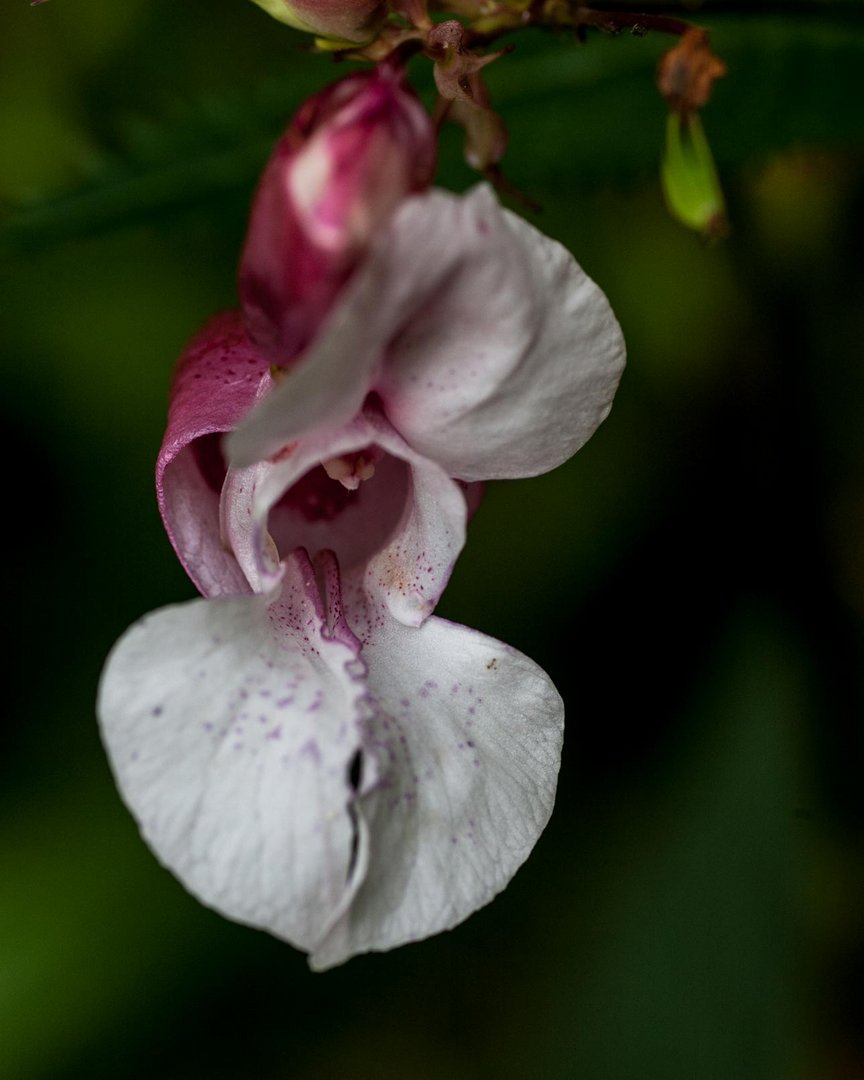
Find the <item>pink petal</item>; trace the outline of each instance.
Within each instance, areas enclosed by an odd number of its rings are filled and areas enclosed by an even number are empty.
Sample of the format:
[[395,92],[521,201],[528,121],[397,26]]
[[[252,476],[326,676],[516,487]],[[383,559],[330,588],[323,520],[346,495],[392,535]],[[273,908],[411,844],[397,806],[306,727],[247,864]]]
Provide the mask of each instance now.
[[247,592],[249,588],[232,555],[225,551],[220,539],[219,500],[224,469],[220,449],[221,435],[234,427],[255,401],[262,380],[269,380],[267,363],[247,338],[239,312],[227,312],[212,319],[188,346],[177,366],[171,396],[168,424],[156,467],[157,500],[168,535],[186,571],[205,596],[232,595]]

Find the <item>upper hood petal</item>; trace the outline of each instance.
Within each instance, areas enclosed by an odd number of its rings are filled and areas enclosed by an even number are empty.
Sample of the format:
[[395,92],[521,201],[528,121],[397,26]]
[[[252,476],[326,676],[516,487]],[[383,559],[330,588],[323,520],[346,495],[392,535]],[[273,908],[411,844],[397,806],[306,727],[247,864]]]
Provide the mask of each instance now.
[[464,253],[458,236],[442,238],[437,228],[438,215],[457,199],[438,190],[405,199],[329,312],[316,337],[297,365],[288,370],[273,389],[227,440],[226,446],[232,465],[245,466],[277,453],[282,446],[319,427],[333,428],[345,424],[358,414],[367,395],[377,384],[389,343],[456,271]]
[[370,390],[379,393],[387,416],[410,445],[463,481],[539,474],[560,464],[583,444],[607,414],[624,365],[624,338],[605,297],[563,247],[499,207],[489,187],[481,186],[462,198],[435,191],[406,200],[350,285],[345,290],[304,358],[241,424],[226,444],[233,464],[246,465],[276,452],[281,446],[322,424],[343,424],[357,413]]

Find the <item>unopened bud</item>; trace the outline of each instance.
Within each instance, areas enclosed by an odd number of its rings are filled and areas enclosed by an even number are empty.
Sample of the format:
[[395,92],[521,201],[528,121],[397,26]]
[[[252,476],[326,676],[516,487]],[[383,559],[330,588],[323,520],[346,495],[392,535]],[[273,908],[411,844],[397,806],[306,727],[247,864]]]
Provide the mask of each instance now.
[[248,331],[272,363],[283,365],[291,361],[311,339],[330,306],[380,228],[407,194],[425,189],[431,181],[435,154],[434,128],[421,103],[405,85],[400,74],[382,67],[341,80],[304,103],[266,166],[254,203],[239,275],[239,291]]
[[253,0],[262,8],[278,20],[300,30],[348,44],[361,44],[372,40],[386,17],[386,4],[380,0],[289,0]]
[[709,236],[718,236],[726,230],[726,218],[724,198],[709,145],[698,114],[685,115],[673,110],[667,117],[665,150],[662,163],[661,174],[664,195],[670,212],[684,224]]

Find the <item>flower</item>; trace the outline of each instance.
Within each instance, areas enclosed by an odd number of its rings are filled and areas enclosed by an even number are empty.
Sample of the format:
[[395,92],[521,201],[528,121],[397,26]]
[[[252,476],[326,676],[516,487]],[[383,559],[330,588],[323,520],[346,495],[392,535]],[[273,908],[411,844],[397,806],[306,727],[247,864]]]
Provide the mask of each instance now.
[[391,947],[453,926],[500,891],[531,850],[553,807],[564,708],[549,678],[526,657],[482,634],[428,615],[463,542],[469,503],[463,487],[406,445],[372,402],[348,426],[307,435],[271,460],[227,472],[218,492],[219,463],[210,433],[184,442],[200,428],[201,401],[244,407],[243,397],[263,392],[255,379],[236,378],[257,357],[235,313],[214,319],[187,352],[178,374],[159,476],[160,501],[173,539],[192,577],[211,598],[156,611],[126,633],[108,659],[98,709],[118,785],[154,851],[198,898],[231,918],[267,929],[310,953],[313,967],[326,968],[357,952]]
[[[563,248],[499,207],[487,187],[461,198],[436,191],[404,196],[367,232],[301,354],[284,369],[271,369],[271,349],[282,331],[278,303],[270,308],[277,334],[256,341],[238,312],[218,316],[192,344],[180,361],[156,477],[160,510],[178,555],[205,598],[153,612],[126,632],[107,661],[98,699],[102,732],[121,792],[153,850],[196,896],[229,917],[268,930],[309,953],[311,966],[324,969],[362,951],[387,949],[453,927],[503,888],[530,852],[552,811],[564,712],[552,682],[532,661],[498,641],[431,615],[461,548],[480,479],[534,474],[556,466],[582,444],[607,413],[624,361],[620,331],[603,295]],[[271,262],[271,287],[291,304],[291,252]]]
[[205,597],[265,593],[278,589],[281,569],[273,549],[284,555],[301,546],[313,554],[328,548],[336,553],[343,576],[357,573],[385,607],[407,624],[418,625],[434,607],[463,544],[468,507],[477,494],[450,478],[439,465],[414,451],[392,427],[372,400],[350,422],[337,427],[324,427],[280,448],[279,453],[248,468],[226,469],[219,446],[219,435],[233,426],[261,396],[265,398],[278,386],[245,332],[238,313],[230,312],[214,318],[191,344],[178,367],[165,439],[157,464],[157,496],[167,531],[187,572]]

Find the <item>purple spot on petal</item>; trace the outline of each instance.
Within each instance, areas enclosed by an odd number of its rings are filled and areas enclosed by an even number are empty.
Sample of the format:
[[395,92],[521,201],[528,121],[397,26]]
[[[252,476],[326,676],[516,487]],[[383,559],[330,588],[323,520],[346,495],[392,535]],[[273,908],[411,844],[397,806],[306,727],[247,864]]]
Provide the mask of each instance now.
[[310,738],[303,746],[300,751],[300,754],[311,758],[316,764],[320,764],[321,758],[320,748],[317,741],[313,738]]

